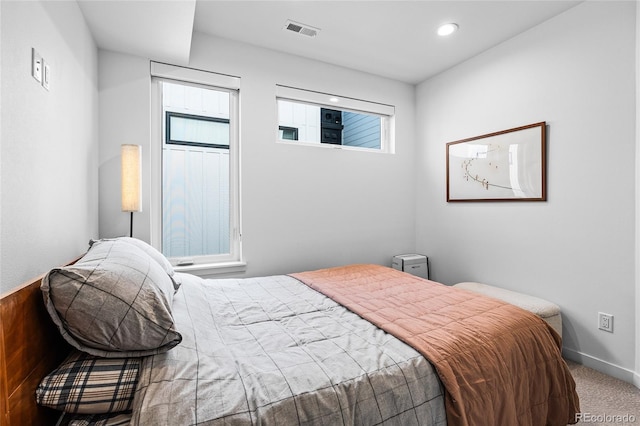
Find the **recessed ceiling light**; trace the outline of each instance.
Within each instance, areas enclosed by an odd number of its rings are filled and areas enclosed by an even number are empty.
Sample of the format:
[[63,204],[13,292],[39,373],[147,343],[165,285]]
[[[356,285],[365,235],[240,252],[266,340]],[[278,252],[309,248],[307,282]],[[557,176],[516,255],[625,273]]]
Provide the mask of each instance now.
[[332,97],[328,100],[331,102],[332,102],[336,103],[340,101],[339,100],[337,97]]
[[458,30],[458,25],[455,23],[448,23],[440,26],[437,31],[438,35],[442,36],[446,36],[451,34]]

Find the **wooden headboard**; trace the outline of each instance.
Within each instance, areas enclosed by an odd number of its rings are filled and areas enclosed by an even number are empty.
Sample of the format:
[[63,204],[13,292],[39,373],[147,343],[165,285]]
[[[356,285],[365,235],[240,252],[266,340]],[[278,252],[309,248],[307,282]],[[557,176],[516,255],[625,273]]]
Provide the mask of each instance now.
[[54,425],[61,414],[53,410],[38,406],[35,401],[35,389],[42,378],[59,364],[69,352],[70,348],[63,340],[58,330],[51,320],[45,308],[40,288],[43,275],[0,297],[0,424],[8,426],[37,425]]

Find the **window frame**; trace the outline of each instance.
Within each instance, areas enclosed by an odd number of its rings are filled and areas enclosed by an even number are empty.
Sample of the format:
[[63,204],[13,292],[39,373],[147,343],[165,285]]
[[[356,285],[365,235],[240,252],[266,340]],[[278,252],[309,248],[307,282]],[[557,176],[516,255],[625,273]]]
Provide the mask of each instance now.
[[163,157],[162,153],[166,136],[162,100],[162,82],[186,85],[208,89],[224,91],[229,93],[229,106],[230,144],[223,149],[229,149],[229,204],[230,230],[229,253],[225,254],[194,256],[178,258],[168,258],[177,272],[187,272],[202,276],[206,276],[244,271],[246,267],[242,251],[240,163],[240,119],[239,114],[240,92],[240,78],[227,75],[158,63],[151,61],[151,94],[152,122],[150,151],[151,167],[151,245],[162,251],[162,225],[163,205],[162,201]]
[[[285,126],[280,125],[279,128],[279,136],[280,140],[289,141],[298,141],[299,139],[299,130],[297,127]],[[280,132],[283,132],[284,135],[287,131],[291,132],[291,133],[293,137],[292,138],[288,138],[280,137]]]
[[[369,101],[288,86],[276,84],[276,110],[278,111],[276,127],[276,142],[286,144],[333,149],[353,150],[357,151],[390,154],[395,154],[395,106],[377,102]],[[279,106],[280,101],[309,105],[328,109],[380,117],[381,135],[380,148],[372,148],[299,140],[281,139],[280,134],[280,128],[284,125],[280,125]]]
[[165,111],[165,115],[164,119],[165,125],[165,136],[164,140],[166,144],[189,146],[205,147],[210,148],[229,149],[229,145],[201,142],[187,141],[175,139],[171,139],[171,122],[170,118],[174,117],[188,119],[192,120],[226,124],[230,124],[230,120],[228,119],[204,116],[193,114],[180,113],[171,111]]

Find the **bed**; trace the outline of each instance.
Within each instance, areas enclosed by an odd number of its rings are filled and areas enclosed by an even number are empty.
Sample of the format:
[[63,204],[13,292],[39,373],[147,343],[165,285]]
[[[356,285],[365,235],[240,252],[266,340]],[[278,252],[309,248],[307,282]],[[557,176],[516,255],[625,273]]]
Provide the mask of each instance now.
[[[517,417],[519,424],[572,424],[579,409],[575,385],[560,355],[558,336],[539,318],[506,303],[454,289],[379,265],[351,265],[287,275],[238,279],[203,280],[193,275],[176,273],[161,255],[138,240],[114,239],[97,241],[77,264],[54,269],[41,280],[44,305],[60,334],[71,347],[71,356],[48,374],[39,370],[38,402],[65,412],[68,424],[209,424],[368,424],[405,425],[506,424]],[[92,368],[103,372],[118,367],[116,388],[120,399],[105,398],[104,383],[92,400],[68,402],[70,393],[87,394],[87,376]],[[100,318],[106,312],[119,312],[123,315],[109,323]],[[84,387],[81,393],[69,389],[81,381]],[[82,301],[84,291],[89,293],[92,306]],[[84,374],[82,380],[68,378],[79,371]],[[493,329],[493,335],[481,337],[485,329]],[[12,414],[3,401],[3,412]],[[7,425],[22,424],[12,419]]]

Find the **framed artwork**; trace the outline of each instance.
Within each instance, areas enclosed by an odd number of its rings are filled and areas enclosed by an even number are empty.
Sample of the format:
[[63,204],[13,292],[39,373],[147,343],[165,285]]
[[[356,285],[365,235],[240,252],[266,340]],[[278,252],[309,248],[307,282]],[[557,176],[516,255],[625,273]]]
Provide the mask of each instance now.
[[546,201],[546,166],[545,161],[546,121],[456,141],[446,143],[447,202],[463,201]]

